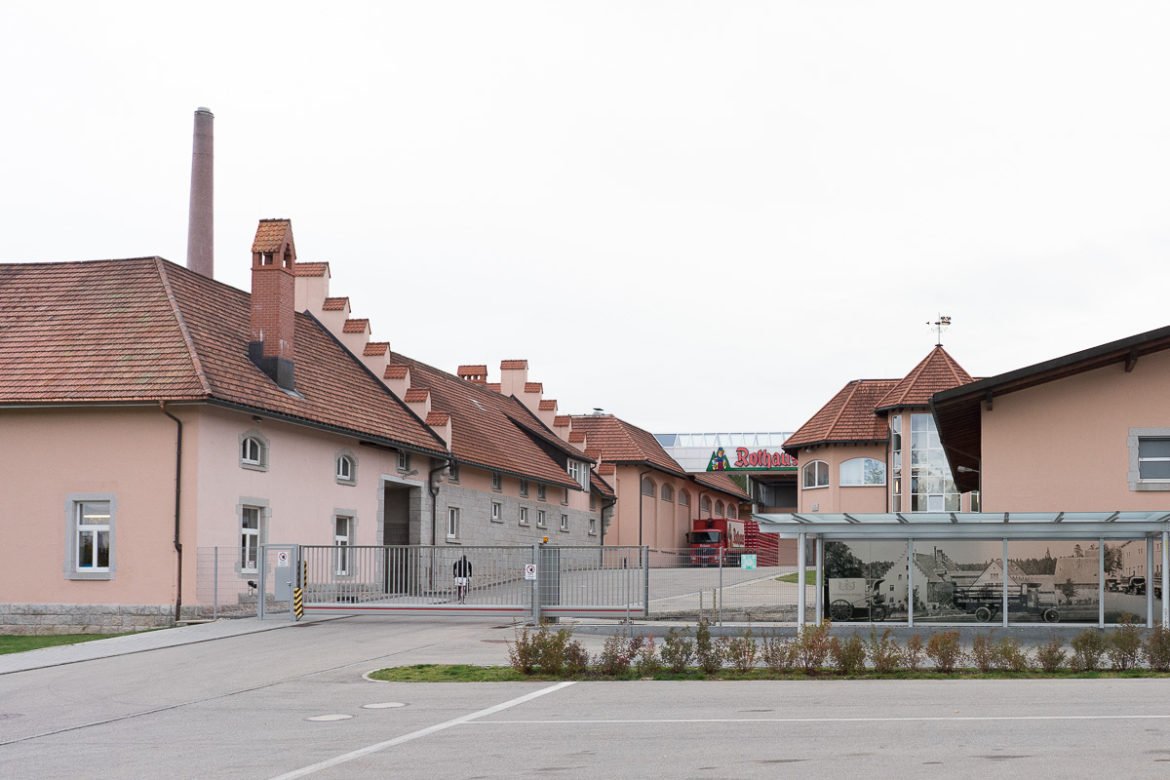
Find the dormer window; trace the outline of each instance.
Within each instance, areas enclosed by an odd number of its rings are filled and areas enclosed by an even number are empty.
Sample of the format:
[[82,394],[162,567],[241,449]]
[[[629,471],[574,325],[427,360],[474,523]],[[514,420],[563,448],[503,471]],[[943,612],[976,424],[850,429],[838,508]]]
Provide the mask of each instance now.
[[567,470],[570,477],[581,486],[582,490],[588,490],[589,486],[589,470],[586,463],[570,459],[569,458]]
[[240,443],[240,464],[242,468],[262,471],[267,470],[268,460],[268,448],[266,440],[257,433],[241,434]]
[[336,458],[335,465],[335,474],[336,480],[340,483],[353,485],[356,481],[356,463],[353,457],[347,454],[341,454]]

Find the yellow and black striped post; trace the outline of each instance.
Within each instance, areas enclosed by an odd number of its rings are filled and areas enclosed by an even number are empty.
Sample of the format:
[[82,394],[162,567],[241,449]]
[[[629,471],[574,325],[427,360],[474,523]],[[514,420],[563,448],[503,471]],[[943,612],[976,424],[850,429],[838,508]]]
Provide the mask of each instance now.
[[295,618],[298,622],[302,618],[304,613],[303,604],[303,589],[298,587],[293,589],[293,607]]

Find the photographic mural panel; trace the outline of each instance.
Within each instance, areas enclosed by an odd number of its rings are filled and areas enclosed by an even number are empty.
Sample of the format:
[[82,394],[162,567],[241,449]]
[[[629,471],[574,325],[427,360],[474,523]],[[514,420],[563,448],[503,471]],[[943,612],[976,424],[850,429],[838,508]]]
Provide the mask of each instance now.
[[1001,540],[932,540],[915,541],[913,560],[913,598],[915,623],[1002,623],[1002,558],[1003,548]]
[[823,594],[826,617],[834,622],[905,622],[908,618],[907,579],[907,543],[903,541],[826,540],[824,544],[824,568],[825,584]]
[[[1100,604],[1100,541],[1095,539],[1077,540],[1010,540],[1008,550],[1008,597],[1009,621],[1013,623],[1098,623]],[[1134,598],[1131,612],[1144,622],[1146,612],[1144,598]],[[1113,554],[1114,543],[1106,543],[1106,565]],[[1106,622],[1118,622],[1111,619],[1107,608]],[[1121,618],[1119,610],[1113,617]]]
[[[1105,548],[1105,622],[1110,623],[1120,622],[1125,615],[1135,615],[1138,622],[1144,622],[1146,617],[1147,590],[1152,589],[1154,597],[1154,619],[1156,624],[1161,624],[1162,602],[1162,546],[1160,538],[1144,539],[1108,541]],[[1151,551],[1154,559],[1151,573],[1147,556]]]

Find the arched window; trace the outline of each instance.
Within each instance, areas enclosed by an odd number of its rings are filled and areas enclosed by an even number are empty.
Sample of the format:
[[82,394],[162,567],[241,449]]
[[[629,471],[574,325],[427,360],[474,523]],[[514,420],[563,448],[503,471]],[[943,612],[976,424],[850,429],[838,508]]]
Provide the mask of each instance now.
[[267,469],[268,461],[268,447],[267,442],[259,433],[251,432],[240,435],[239,445],[240,465],[244,468],[263,471]]
[[850,459],[841,463],[839,469],[839,486],[880,486],[886,484],[886,463],[875,459],[863,457]]
[[356,481],[356,464],[355,460],[351,455],[342,453],[336,458],[335,465],[335,477],[338,482],[348,484],[354,484]]
[[728,518],[735,519],[737,518],[737,511],[735,505],[730,502],[727,507],[727,514]]
[[807,489],[812,488],[827,487],[829,484],[829,473],[828,464],[823,461],[813,461],[803,466],[803,487]]
[[678,503],[682,506],[690,507],[690,496],[689,492],[685,490],[681,490],[679,493],[679,498]]
[[724,504],[722,500],[718,500],[715,505],[715,515],[718,517],[725,517],[725,511]]
[[654,481],[647,477],[644,477],[642,481],[641,488],[642,495],[645,496],[654,497],[656,493],[656,487]]
[[661,488],[660,496],[662,501],[672,502],[674,495],[672,486],[664,483]]
[[705,516],[710,516],[711,512],[711,502],[709,497],[703,496],[700,502],[700,516],[707,515]]

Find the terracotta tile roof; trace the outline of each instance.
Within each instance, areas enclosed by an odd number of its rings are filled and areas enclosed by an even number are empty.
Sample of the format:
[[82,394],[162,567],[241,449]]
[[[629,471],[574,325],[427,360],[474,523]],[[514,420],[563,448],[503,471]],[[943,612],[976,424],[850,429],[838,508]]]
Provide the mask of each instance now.
[[[461,462],[548,484],[572,488],[579,487],[568,475],[564,460],[576,451],[552,434],[522,403],[513,398],[491,391],[484,384],[467,382],[459,377],[397,353],[392,353],[392,362],[410,367],[412,386],[430,388],[432,408],[451,413],[453,455]],[[575,458],[584,459],[582,454],[576,453]]]
[[343,327],[343,333],[363,333],[369,331],[369,320],[366,318],[351,318],[346,321]]
[[427,401],[430,395],[429,389],[416,387],[412,387],[405,392],[404,400],[408,403],[419,403]]
[[503,370],[528,369],[528,361],[525,359],[515,359],[511,360],[501,360],[500,369]]
[[946,351],[942,346],[938,345],[902,380],[877,403],[876,410],[881,411],[907,407],[928,407],[932,396],[936,393],[972,382],[972,378]]
[[586,433],[590,447],[598,450],[606,462],[646,464],[667,473],[685,477],[686,473],[666,452],[652,434],[611,415],[573,415],[571,419],[574,433]]
[[795,455],[799,448],[828,442],[878,442],[887,440],[889,436],[886,418],[875,413],[876,403],[898,384],[899,380],[889,379],[863,380],[852,380],[811,418],[786,439],[783,445],[784,450]]
[[458,366],[456,373],[460,376],[472,375],[479,376],[486,376],[488,370],[486,364],[467,364]]
[[734,482],[729,474],[714,472],[700,472],[691,474],[691,478],[697,483],[705,488],[720,491],[741,501],[751,501],[750,496]]
[[384,378],[389,379],[397,379],[401,380],[406,378],[409,370],[407,366],[393,364],[387,366],[384,372]]
[[344,311],[349,305],[349,297],[330,297],[325,300],[322,306],[323,311]]
[[330,267],[328,262],[304,262],[298,261],[293,268],[295,276],[310,277],[320,277],[329,276]]
[[611,463],[600,463],[597,470],[599,474],[607,476],[616,474],[616,466]]
[[312,318],[298,313],[295,318],[297,394],[285,393],[247,357],[250,338],[250,295],[158,258],[139,259],[65,263],[0,264],[0,402],[10,404],[153,402],[161,400],[215,401],[308,424],[326,426],[358,437],[434,453],[442,453],[443,443]]
[[612,486],[606,481],[600,477],[596,471],[590,471],[590,480],[592,489],[596,491],[606,498],[616,498],[616,493]]
[[557,408],[557,401],[552,399],[544,399],[539,402],[539,411],[555,411]]
[[588,447],[585,451],[586,456],[595,461],[601,460],[601,452],[597,449],[592,447]]
[[524,387],[524,393],[543,393],[543,388],[542,383],[538,382],[527,382]]
[[262,252],[275,252],[281,248],[286,236],[291,230],[291,222],[287,219],[261,219],[259,223],[251,250],[253,253]]
[[569,442],[575,444],[584,443],[586,440],[586,436],[583,432],[576,430],[570,432],[569,437]]
[[485,387],[494,392],[499,393],[501,392],[501,383],[493,383],[489,382],[485,383]]
[[554,417],[554,427],[566,427],[570,426],[571,422],[571,417],[568,415],[558,415]]
[[445,426],[450,419],[450,415],[445,412],[437,411],[432,411],[427,415],[426,422],[427,426]]
[[374,356],[388,354],[390,345],[389,342],[367,342],[363,349],[363,356]]

